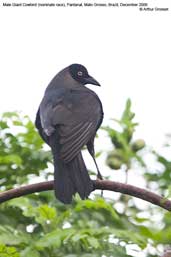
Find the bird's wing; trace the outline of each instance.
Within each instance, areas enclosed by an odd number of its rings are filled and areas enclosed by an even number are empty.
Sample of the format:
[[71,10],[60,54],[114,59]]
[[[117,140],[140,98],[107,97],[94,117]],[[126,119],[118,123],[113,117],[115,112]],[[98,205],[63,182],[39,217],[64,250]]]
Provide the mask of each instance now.
[[53,128],[57,127],[58,128],[61,159],[67,162],[71,161],[80,151],[83,146],[86,145],[90,138],[95,135],[97,128],[98,128],[102,113],[100,100],[98,98],[95,93],[89,90],[68,90],[65,94],[62,100],[55,105],[51,106],[50,111],[48,111],[49,115],[50,124]]
[[[74,126],[68,126],[68,128],[64,126],[60,127],[60,142],[59,142],[61,146],[60,157],[66,162],[68,162],[72,160],[80,151],[83,146],[86,145],[90,138],[94,135],[95,135],[96,128],[96,124],[92,122],[88,122],[84,123],[80,122],[80,123]],[[65,131],[69,129],[67,128],[71,129],[69,135],[66,135]]]
[[36,116],[35,125],[38,130],[40,135],[44,141],[48,144],[49,144],[49,138],[45,132],[44,131],[42,127],[41,121],[40,118],[40,108],[39,108],[36,114]]

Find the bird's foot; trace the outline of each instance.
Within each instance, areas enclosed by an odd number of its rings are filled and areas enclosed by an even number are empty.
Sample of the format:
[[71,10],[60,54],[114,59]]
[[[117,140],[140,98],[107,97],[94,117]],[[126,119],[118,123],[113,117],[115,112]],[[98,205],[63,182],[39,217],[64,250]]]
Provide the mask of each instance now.
[[99,172],[97,175],[97,180],[103,180],[103,178],[101,174]]

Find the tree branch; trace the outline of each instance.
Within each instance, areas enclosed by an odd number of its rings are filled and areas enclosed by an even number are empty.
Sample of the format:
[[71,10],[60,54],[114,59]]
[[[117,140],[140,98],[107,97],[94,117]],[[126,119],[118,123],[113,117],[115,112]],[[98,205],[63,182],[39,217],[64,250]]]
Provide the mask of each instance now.
[[[171,211],[171,201],[154,193],[144,189],[134,186],[127,184],[112,181],[106,180],[95,180],[94,183],[94,190],[98,189],[103,190],[107,190],[111,191],[118,192],[139,198],[146,201],[158,206],[159,206],[169,211]],[[52,190],[54,185],[54,181],[47,181],[49,182],[44,182],[28,185],[13,189],[0,193],[0,203],[4,202],[8,200],[22,196],[33,193],[38,192],[50,190]]]

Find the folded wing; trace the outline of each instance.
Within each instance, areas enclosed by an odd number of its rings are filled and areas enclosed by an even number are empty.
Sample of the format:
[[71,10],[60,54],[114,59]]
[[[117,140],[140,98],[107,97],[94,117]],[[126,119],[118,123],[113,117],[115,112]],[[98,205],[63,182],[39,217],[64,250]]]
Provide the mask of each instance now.
[[[92,136],[94,136],[101,120],[102,111],[101,109],[101,105],[97,96],[92,91],[88,89],[89,90],[68,90],[60,102],[58,100],[56,105],[46,105],[46,111],[41,113],[41,106],[40,109],[40,115],[46,114],[47,116],[45,118],[46,122],[50,127],[58,130],[59,137],[60,151],[60,158],[65,162],[70,162],[80,151],[83,146],[86,145]],[[41,120],[45,119],[43,116]],[[46,120],[48,116],[48,121]]]

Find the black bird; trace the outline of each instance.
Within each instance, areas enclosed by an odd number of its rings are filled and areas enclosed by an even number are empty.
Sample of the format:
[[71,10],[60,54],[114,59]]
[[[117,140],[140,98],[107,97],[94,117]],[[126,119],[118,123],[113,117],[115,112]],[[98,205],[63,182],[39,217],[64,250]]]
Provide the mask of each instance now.
[[54,160],[54,186],[56,198],[65,203],[71,203],[73,194],[74,196],[77,191],[82,199],[87,198],[93,189],[93,183],[88,174],[81,152],[82,147],[86,145],[89,152],[93,158],[97,169],[99,179],[103,179],[95,161],[94,144],[94,140],[96,132],[103,120],[103,110],[101,102],[96,93],[84,86],[87,84],[100,85],[94,78],[89,75],[87,69],[83,66],[79,64],[73,64],[60,71],[52,80],[46,90],[37,112],[35,124],[43,140],[51,147]]

